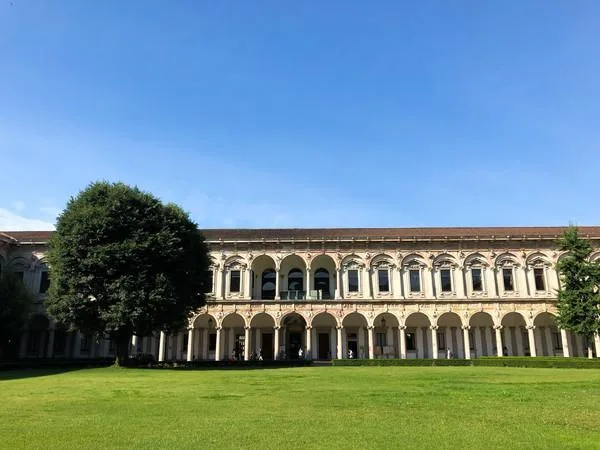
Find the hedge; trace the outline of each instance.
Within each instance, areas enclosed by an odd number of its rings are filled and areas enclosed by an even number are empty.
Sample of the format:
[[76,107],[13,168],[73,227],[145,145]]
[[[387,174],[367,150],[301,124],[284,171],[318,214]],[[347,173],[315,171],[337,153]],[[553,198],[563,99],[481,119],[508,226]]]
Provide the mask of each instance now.
[[461,359],[342,359],[333,361],[333,366],[467,366],[512,367],[547,368],[581,368],[600,369],[600,359],[549,357],[483,357],[471,360]]
[[254,360],[244,361],[232,360],[212,361],[208,360],[196,361],[187,361],[139,362],[134,360],[130,360],[126,363],[128,367],[155,369],[170,369],[187,370],[210,369],[248,369],[300,367],[313,365],[311,360]]
[[38,358],[27,358],[23,359],[10,361],[0,361],[0,371],[7,370],[40,369],[73,369],[91,367],[106,367],[112,365],[114,362],[114,358],[80,358],[76,359],[68,358],[54,358],[50,359]]

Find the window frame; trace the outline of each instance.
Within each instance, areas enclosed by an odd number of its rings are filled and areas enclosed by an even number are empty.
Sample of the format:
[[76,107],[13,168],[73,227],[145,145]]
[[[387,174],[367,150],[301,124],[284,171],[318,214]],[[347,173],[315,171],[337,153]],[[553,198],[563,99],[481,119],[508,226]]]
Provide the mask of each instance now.
[[[359,293],[360,291],[360,269],[358,268],[348,268],[347,271],[347,275],[348,293],[353,294]],[[356,285],[352,284],[351,283],[351,273],[356,273]]]
[[[377,283],[378,293],[383,294],[388,294],[392,292],[391,281],[391,275],[389,267],[376,267],[377,277]],[[385,274],[385,282],[383,285],[387,289],[382,289],[382,282],[381,275]]]
[[[239,268],[233,268],[229,270],[229,275],[228,292],[231,294],[240,294],[242,290],[242,270]],[[237,289],[234,289],[234,273],[237,273]]]

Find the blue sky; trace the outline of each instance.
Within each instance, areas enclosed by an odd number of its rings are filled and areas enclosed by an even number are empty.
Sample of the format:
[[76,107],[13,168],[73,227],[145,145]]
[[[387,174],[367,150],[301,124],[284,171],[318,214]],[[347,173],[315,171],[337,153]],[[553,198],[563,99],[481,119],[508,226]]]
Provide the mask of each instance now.
[[50,228],[66,201],[93,180],[124,181],[181,205],[201,227],[461,226],[599,224],[600,124],[600,1],[379,1],[140,1],[105,0],[101,2],[4,0],[0,8],[0,230]]

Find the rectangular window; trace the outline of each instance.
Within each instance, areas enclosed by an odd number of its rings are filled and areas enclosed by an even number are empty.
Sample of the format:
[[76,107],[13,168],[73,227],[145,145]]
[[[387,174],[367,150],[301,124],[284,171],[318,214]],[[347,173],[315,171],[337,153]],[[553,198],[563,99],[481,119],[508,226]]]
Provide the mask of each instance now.
[[50,283],[49,273],[47,271],[43,271],[42,273],[41,271],[41,277],[39,291],[41,293],[46,293],[48,290]]
[[379,292],[389,292],[390,285],[389,284],[389,271],[386,269],[381,269],[379,270],[378,271],[378,280]]
[[406,335],[406,350],[408,351],[412,351],[416,350],[415,335],[415,334],[411,332],[407,332]]
[[513,291],[514,289],[513,274],[513,269],[511,268],[504,268],[502,272],[503,276],[503,279],[504,291]]
[[358,270],[348,270],[348,291],[351,292],[358,292],[359,290],[358,274]]
[[420,281],[420,270],[416,269],[412,269],[410,270],[409,271],[409,277],[410,291],[413,292],[421,292]]
[[479,292],[483,291],[482,274],[482,269],[478,269],[474,268],[471,270],[472,286],[472,290],[475,292]]
[[441,288],[442,292],[452,292],[451,271],[450,269],[442,269],[441,271],[440,269],[440,274]]
[[206,272],[206,280],[205,293],[210,293],[214,291],[213,282],[213,270],[210,270]]
[[230,292],[240,292],[241,280],[240,281],[241,275],[241,274],[240,270],[232,270],[230,274]]
[[209,333],[209,341],[208,350],[211,351],[215,351],[216,349],[216,335],[215,333],[211,333],[210,335]]
[[545,284],[544,269],[542,268],[534,268],[534,273],[535,285],[536,291],[545,291]]

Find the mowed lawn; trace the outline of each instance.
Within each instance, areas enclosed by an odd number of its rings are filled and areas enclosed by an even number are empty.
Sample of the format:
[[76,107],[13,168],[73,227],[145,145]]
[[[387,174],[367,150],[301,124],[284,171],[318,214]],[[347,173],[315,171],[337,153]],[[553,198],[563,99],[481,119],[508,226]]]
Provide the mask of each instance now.
[[215,370],[193,371],[128,369],[90,369],[59,373],[33,371],[0,373],[0,448],[357,448],[600,448],[600,370],[462,367],[317,367],[310,368],[255,370]]

